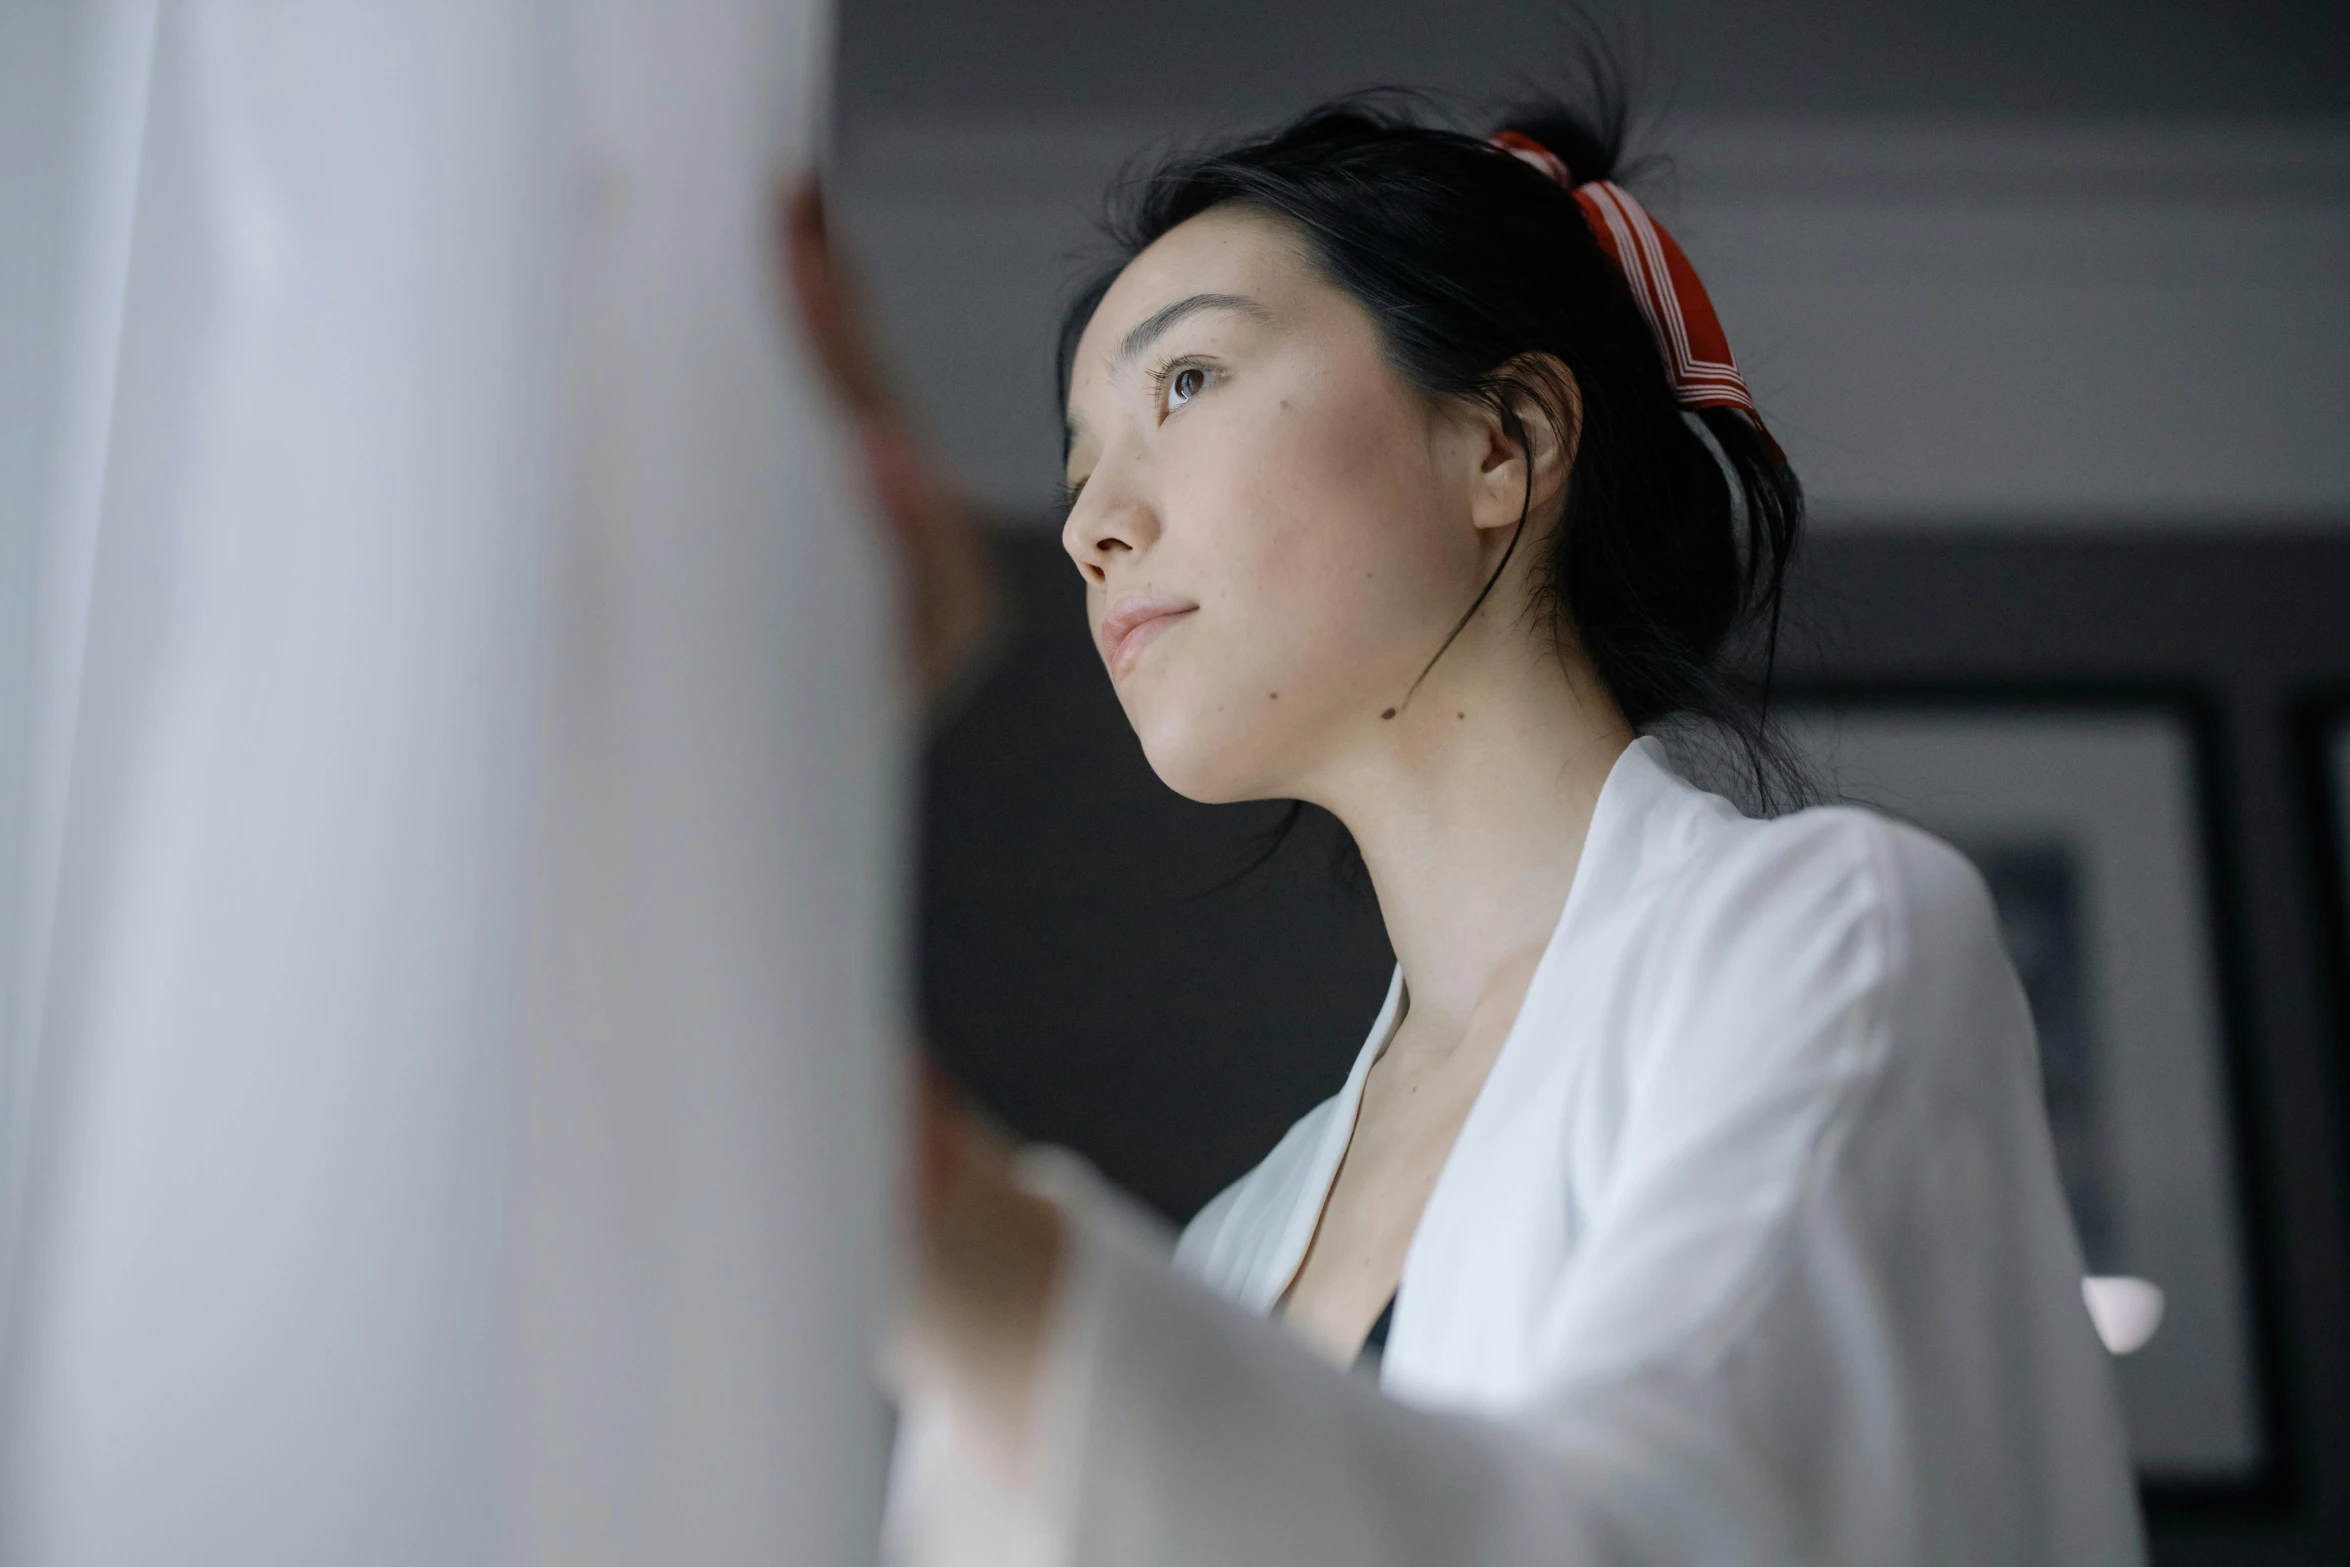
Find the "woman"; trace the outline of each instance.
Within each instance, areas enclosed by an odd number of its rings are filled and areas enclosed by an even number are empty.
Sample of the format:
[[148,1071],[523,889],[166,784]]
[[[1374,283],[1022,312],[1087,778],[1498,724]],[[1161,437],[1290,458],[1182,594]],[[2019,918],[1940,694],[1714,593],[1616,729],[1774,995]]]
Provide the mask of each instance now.
[[[1079,302],[1064,341],[1070,507],[1063,533],[1109,675],[1159,777],[1194,800],[1301,799],[1330,809],[1361,847],[1399,966],[1349,1080],[1184,1231],[1173,1267],[1095,1182],[1016,1163],[933,1087],[925,1091],[916,1273],[897,1369],[906,1409],[892,1531],[901,1559],[1101,1562],[2124,1562],[2142,1554],[2111,1376],[2090,1325],[2039,1099],[2031,1024],[1978,877],[1949,848],[1848,808],[1753,820],[1673,775],[1653,730],[1705,720],[1768,753],[1723,664],[1744,627],[1768,644],[1801,504],[1684,258],[1610,176],[1618,141],[1560,110],[1521,117],[1489,142],[1356,105],[1315,112],[1276,136],[1174,164],[1137,188],[1119,267]],[[984,618],[975,545],[922,472],[864,361],[807,204],[794,248],[803,305],[862,423],[916,586],[918,658],[936,672]],[[1378,1340],[1377,1384],[1346,1372]]]

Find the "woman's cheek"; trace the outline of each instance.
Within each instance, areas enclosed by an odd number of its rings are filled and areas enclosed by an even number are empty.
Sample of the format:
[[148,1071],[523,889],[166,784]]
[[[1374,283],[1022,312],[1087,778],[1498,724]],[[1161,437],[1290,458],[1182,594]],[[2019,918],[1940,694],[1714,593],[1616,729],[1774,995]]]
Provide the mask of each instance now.
[[1170,468],[1163,545],[1175,557],[1168,577],[1203,604],[1197,620],[1157,649],[1164,659],[1123,691],[1129,717],[1159,778],[1189,799],[1223,801],[1279,795],[1294,781],[1305,759],[1292,754],[1325,728],[1335,709],[1358,704],[1366,654],[1376,663],[1392,634],[1364,635],[1382,585],[1359,504],[1332,505],[1301,482],[1300,464],[1266,448],[1270,431],[1258,429],[1205,444],[1179,469]]

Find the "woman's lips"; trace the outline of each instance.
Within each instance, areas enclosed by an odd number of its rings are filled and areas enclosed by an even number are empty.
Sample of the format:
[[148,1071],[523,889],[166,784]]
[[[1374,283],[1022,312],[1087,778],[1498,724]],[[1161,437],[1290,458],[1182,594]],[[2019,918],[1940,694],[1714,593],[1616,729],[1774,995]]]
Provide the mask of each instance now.
[[1099,626],[1096,638],[1113,681],[1123,675],[1143,648],[1163,630],[1197,609],[1195,604],[1169,598],[1132,593],[1113,601]]

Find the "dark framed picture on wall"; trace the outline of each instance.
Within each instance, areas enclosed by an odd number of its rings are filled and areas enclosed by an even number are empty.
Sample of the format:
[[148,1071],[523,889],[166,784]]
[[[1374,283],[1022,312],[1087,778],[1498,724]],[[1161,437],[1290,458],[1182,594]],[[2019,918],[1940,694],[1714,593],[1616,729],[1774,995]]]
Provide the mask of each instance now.
[[2335,955],[2350,981],[2350,697],[2328,704],[2319,710],[2316,737],[2328,831],[2326,839],[2336,919],[2335,930],[2344,948]]
[[[2333,1046],[2342,1065],[2350,1069],[2350,694],[2336,692],[2305,703],[2302,712],[2303,757],[2313,814],[2315,860],[2323,893],[2320,914],[2324,938],[2324,964],[2331,983]],[[2343,1123],[2350,1126],[2350,1099],[2343,1104]]]
[[1953,843],[1982,871],[2038,1027],[2046,1098],[2057,1158],[2085,1255],[2088,1310],[2116,1360],[2135,1461],[2144,1480],[2159,1488],[2230,1491],[2260,1484],[2274,1458],[2260,1375],[2256,1281],[2242,1185],[2226,998],[2229,979],[2215,897],[2213,823],[2205,764],[2209,740],[2189,701],[1844,692],[1809,698],[1791,706],[1786,730],[1827,796],[1882,809]]

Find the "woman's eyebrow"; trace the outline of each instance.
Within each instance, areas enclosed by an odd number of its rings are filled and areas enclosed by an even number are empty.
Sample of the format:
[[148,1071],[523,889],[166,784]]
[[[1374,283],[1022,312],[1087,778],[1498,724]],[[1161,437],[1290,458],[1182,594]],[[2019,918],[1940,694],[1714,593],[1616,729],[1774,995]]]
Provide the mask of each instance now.
[[1113,363],[1114,371],[1123,369],[1175,324],[1193,315],[1208,311],[1233,311],[1260,321],[1271,319],[1272,312],[1260,303],[1244,296],[1222,293],[1197,293],[1175,301],[1158,310],[1131,329],[1121,341]]

